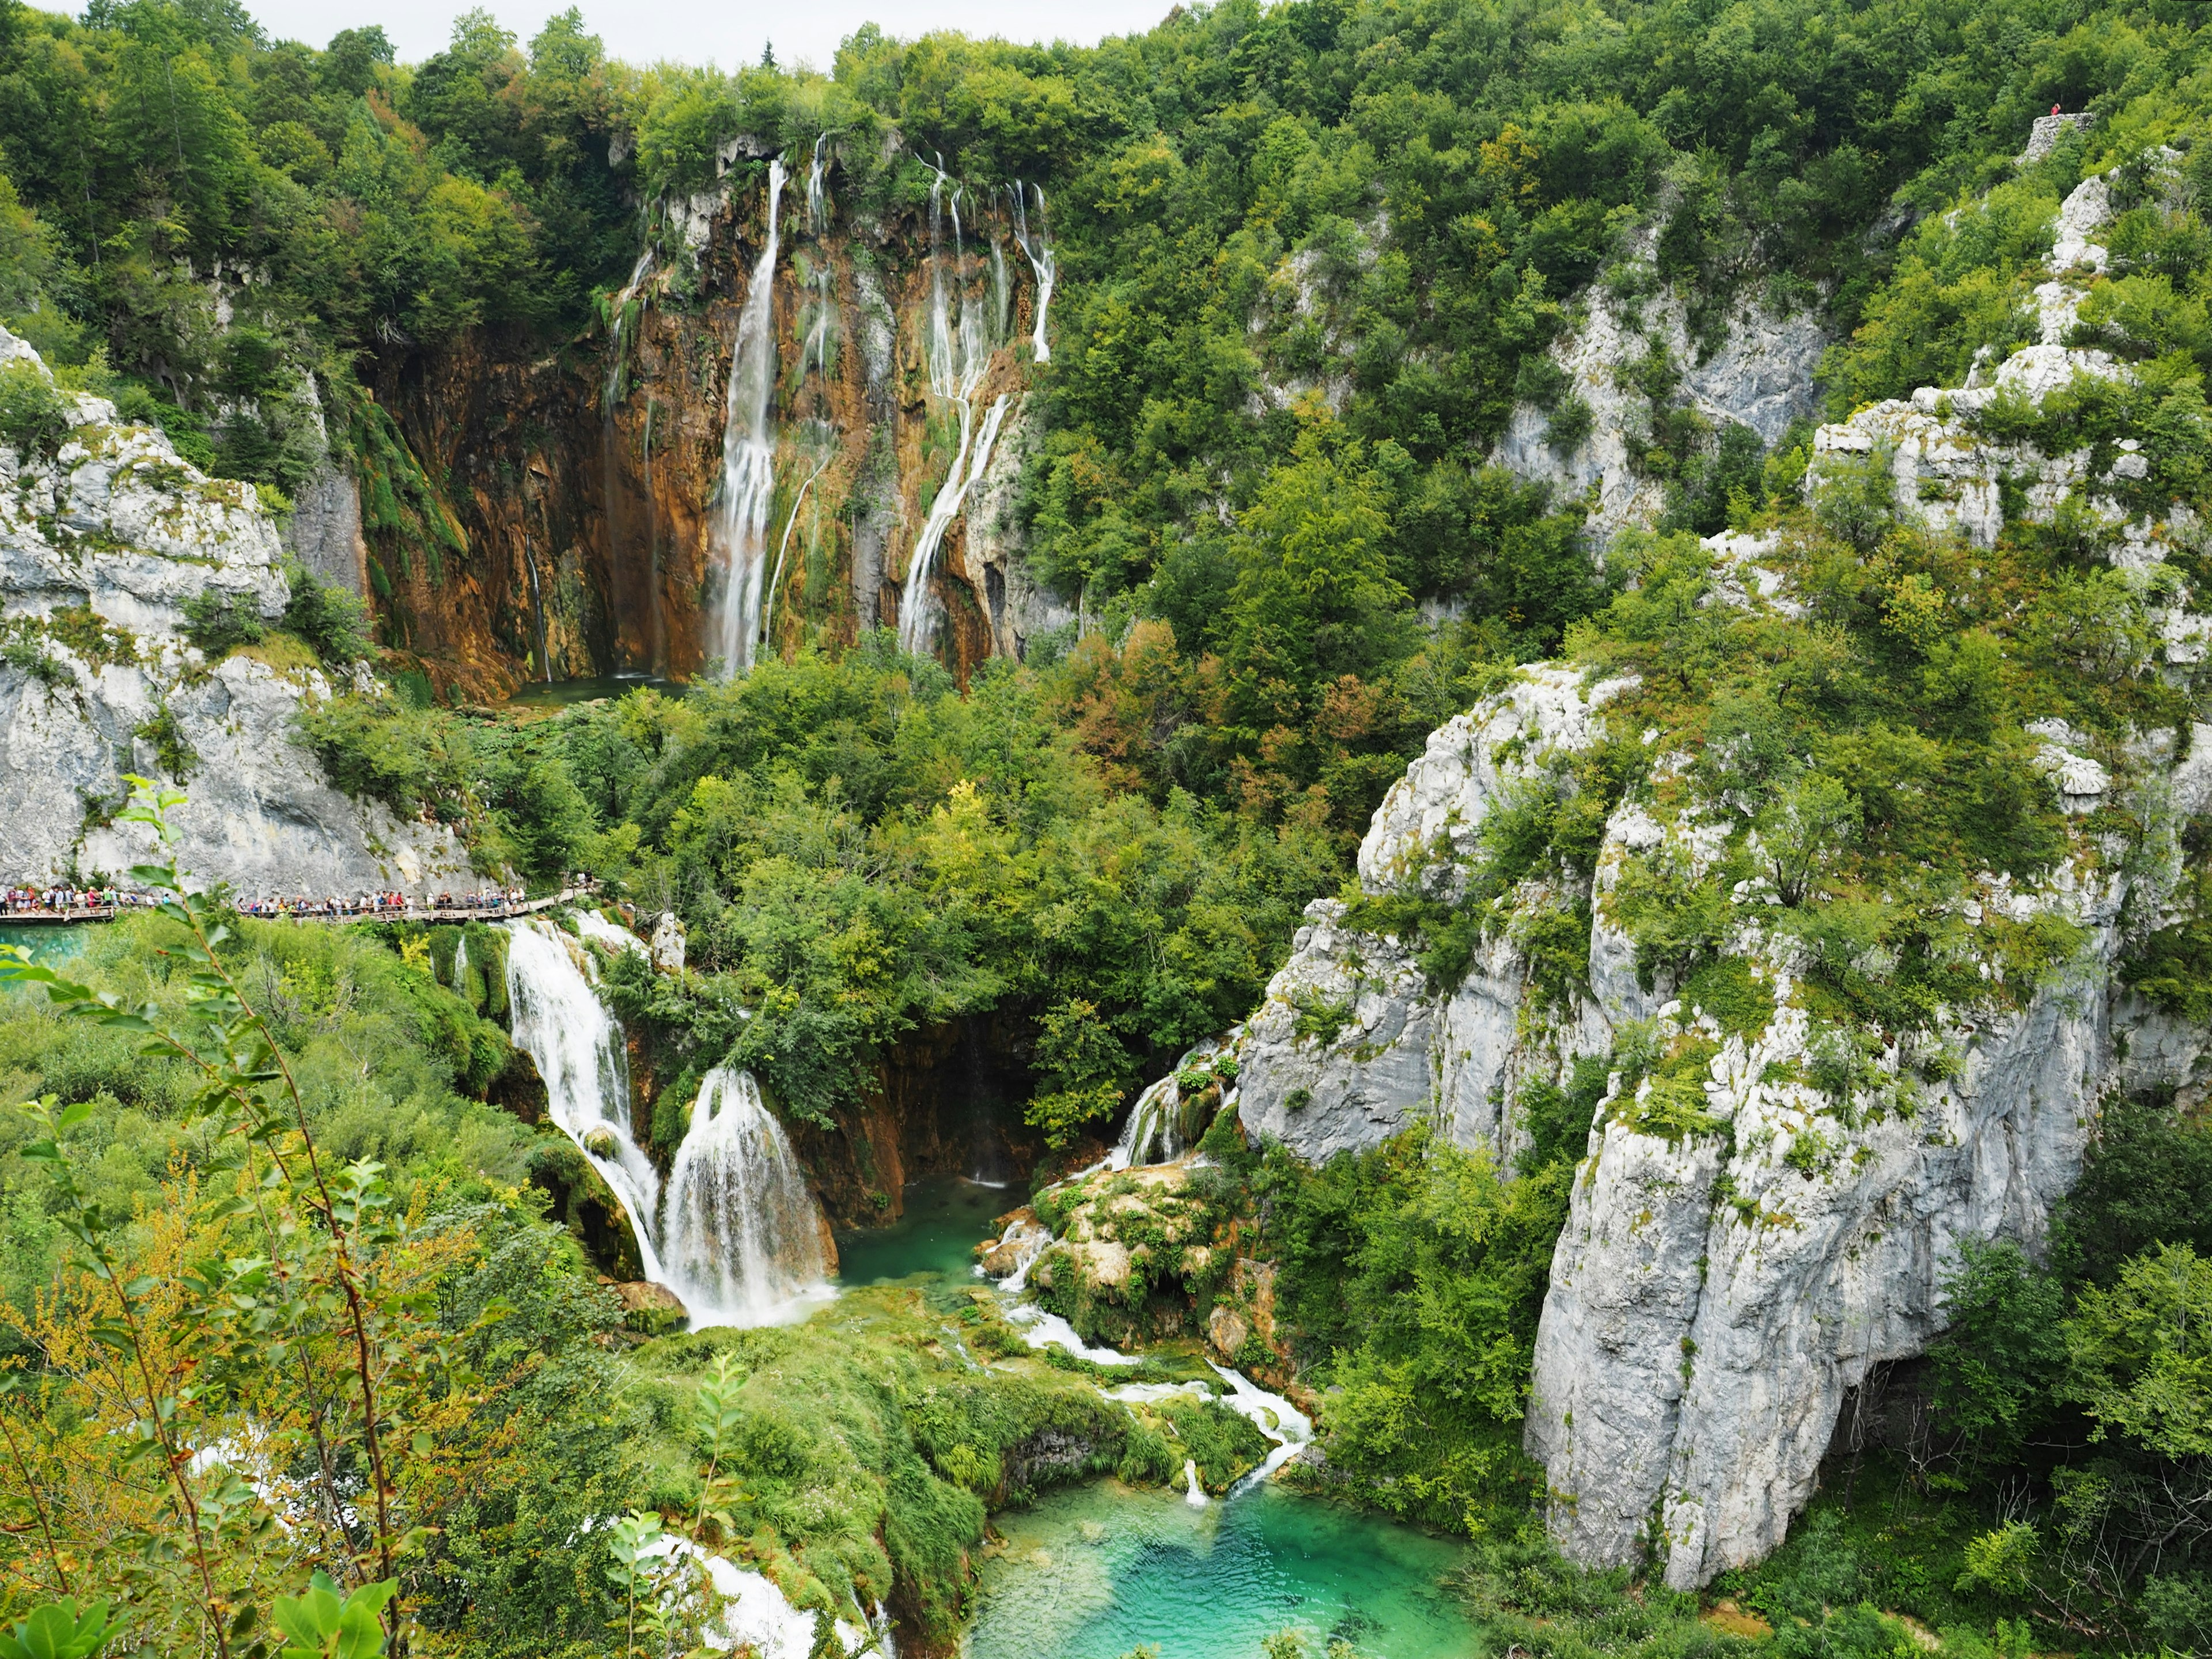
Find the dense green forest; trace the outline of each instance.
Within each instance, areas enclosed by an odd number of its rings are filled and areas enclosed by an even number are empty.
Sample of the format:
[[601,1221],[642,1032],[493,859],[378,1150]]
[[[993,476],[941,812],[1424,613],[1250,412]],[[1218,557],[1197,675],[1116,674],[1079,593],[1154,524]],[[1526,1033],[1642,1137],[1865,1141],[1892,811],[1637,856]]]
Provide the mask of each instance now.
[[[1483,939],[1518,927],[1540,1009],[1588,975],[1593,860],[1616,805],[1698,790],[1735,813],[1708,866],[1637,865],[1616,891],[1640,972],[1667,971],[1741,1036],[1774,1012],[1723,949],[1732,887],[1765,878],[1808,959],[1802,1005],[1839,1029],[1927,1036],[1950,1009],[2015,1012],[2079,957],[2084,930],[2047,915],[1964,939],[1956,916],[1981,871],[2032,878],[2075,857],[2186,870],[2179,921],[2142,931],[2124,970],[2148,1003],[2201,1022],[2212,1003],[2212,869],[2203,823],[2066,817],[2035,765],[2029,722],[2063,720],[2119,769],[2137,734],[2204,718],[2200,671],[2158,661],[2155,607],[2206,574],[2199,542],[2153,575],[2124,570],[2081,516],[2032,524],[2015,490],[1998,546],[1976,550],[1903,520],[1879,468],[1841,466],[1806,501],[1810,434],[1717,431],[1674,397],[1682,367],[1655,352],[1624,371],[1650,405],[1637,465],[1667,487],[1662,522],[1595,546],[1581,508],[1487,464],[1516,401],[1587,426],[1545,350],[1597,283],[1623,303],[1677,293],[1708,344],[1741,304],[1817,315],[1829,413],[1965,379],[1979,349],[2027,342],[2058,203],[2089,173],[2117,168],[2116,264],[2079,319],[2136,377],[1990,410],[1992,434],[2141,454],[2140,505],[2210,508],[2212,46],[2182,0],[1595,0],[1222,1],[1089,49],[856,33],[828,74],[614,64],[570,11],[526,44],[471,13],[441,54],[404,66],[376,28],[279,43],[226,0],[99,0],[78,20],[10,5],[0,15],[0,318],[57,371],[279,505],[331,458],[359,477],[370,534],[462,556],[438,471],[409,450],[386,405],[410,368],[458,349],[593,356],[642,241],[739,131],[796,155],[831,134],[852,212],[914,213],[936,175],[1044,185],[1065,288],[1020,510],[1035,569],[1091,626],[967,679],[872,632],[678,695],[647,690],[540,718],[343,695],[303,714],[301,738],[341,789],[460,827],[483,864],[544,890],[574,869],[688,930],[687,973],[607,956],[605,988],[664,1085],[643,1142],[665,1168],[708,1069],[745,1066],[793,1126],[850,1135],[903,1044],[985,1019],[1024,1082],[1040,1186],[1089,1157],[1142,1086],[1255,1008],[1313,897],[1341,894],[1453,984]],[[802,1327],[665,1335],[623,1314],[563,1207],[582,1160],[521,1116],[501,990],[399,927],[318,930],[239,921],[215,893],[106,930],[59,970],[15,969],[1,1019],[0,1202],[0,1623],[66,1596],[120,1618],[27,1652],[681,1653],[701,1634],[660,1528],[765,1564],[823,1624],[884,1602],[915,1652],[952,1650],[991,1512],[1077,1477],[1170,1484],[1188,1455],[1217,1491],[1259,1453],[1249,1425],[1212,1407],[1109,1408],[1081,1363],[973,1366],[1026,1352],[988,1293],[853,1292]],[[1843,1658],[2212,1650],[2212,1129],[2172,1097],[2115,1098],[2045,1250],[1967,1246],[1944,1269],[1957,1328],[1895,1384],[1926,1407],[1915,1436],[1848,1460],[1779,1554],[1693,1595],[1563,1563],[1544,1538],[1542,1474],[1520,1450],[1536,1320],[1577,1162],[1609,1075],[1653,1081],[1638,1127],[1677,1142],[1713,1130],[1697,1080],[1716,1049],[1633,1040],[1522,1099],[1533,1144],[1511,1169],[1416,1133],[1316,1170],[1213,1119],[1194,1214],[1273,1266],[1289,1381],[1318,1401],[1329,1493],[1466,1540],[1455,1590],[1497,1652]],[[1370,813],[1432,729],[1544,657],[1636,678],[1567,781],[1490,819],[1464,892],[1378,897],[1347,881]],[[1223,1286],[1201,1267],[1154,1273],[1109,1305],[1054,1285],[1055,1305],[1093,1336],[1164,1297],[1196,1321]],[[1801,610],[1739,606],[1704,534],[1757,529]],[[361,648],[346,602],[310,586],[286,627],[334,667]],[[2100,118],[2019,167],[2029,119],[2057,104]],[[1063,1467],[1022,1475],[1017,1452],[1048,1433],[1085,1449]],[[1874,1062],[1837,1047],[1839,1098]],[[1181,1379],[1188,1352],[1129,1374]]]

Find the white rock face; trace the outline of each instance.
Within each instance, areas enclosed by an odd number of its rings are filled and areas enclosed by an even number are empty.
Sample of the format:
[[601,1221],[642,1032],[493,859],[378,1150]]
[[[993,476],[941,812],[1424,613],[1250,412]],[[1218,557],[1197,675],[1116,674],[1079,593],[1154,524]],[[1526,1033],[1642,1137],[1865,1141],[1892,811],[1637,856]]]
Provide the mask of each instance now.
[[1413,957],[1395,938],[1357,933],[1341,925],[1346,907],[1338,900],[1317,899],[1309,905],[1289,963],[1271,980],[1266,1000],[1248,1023],[1240,1057],[1240,1115],[1248,1133],[1283,1142],[1312,1163],[1377,1145],[1405,1128],[1427,1106],[1432,1092],[1431,1048],[1435,1012]]
[[[1290,960],[1273,979],[1240,1042],[1240,1118],[1249,1133],[1282,1142],[1310,1162],[1378,1145],[1419,1119],[1433,1122],[1453,1141],[1508,1158],[1521,1143],[1508,1102],[1525,1073],[1556,1071],[1562,1059],[1552,1047],[1528,1044],[1522,1018],[1527,966],[1510,937],[1486,942],[1462,985],[1433,998],[1409,948],[1395,937],[1358,933],[1345,925],[1346,906],[1325,898],[1310,904]],[[1520,787],[1558,787],[1552,769],[1595,738],[1602,709],[1629,682],[1589,683],[1575,670],[1540,665],[1522,670],[1514,684],[1432,733],[1426,750],[1380,805],[1358,857],[1362,885],[1370,894],[1418,889],[1449,899],[1462,888],[1484,818]],[[1610,1041],[1601,1020],[1583,1045],[1568,1044],[1570,1055]]]
[[[1960,950],[1990,989],[1918,1033],[1856,1032],[1795,1006],[1807,947],[1773,929],[1777,893],[1763,875],[1735,883],[1721,955],[1772,1001],[1728,1027],[1659,969],[1643,973],[1618,896],[1631,872],[1707,871],[1742,830],[1740,805],[1706,799],[1689,753],[1654,752],[1650,778],[1613,810],[1587,894],[1560,895],[1533,878],[1510,896],[1460,985],[1431,990],[1404,942],[1353,931],[1339,901],[1318,902],[1241,1045],[1243,1122],[1312,1160],[1370,1146],[1417,1121],[1507,1161],[1527,1142],[1517,1105],[1529,1083],[1566,1081],[1577,1058],[1609,1054],[1612,1071],[1576,1175],[1537,1339],[1525,1443],[1547,1468],[1552,1532],[1570,1556],[1596,1565],[1648,1563],[1680,1589],[1771,1553],[1810,1494],[1844,1398],[1876,1364],[1919,1353],[1947,1322],[1940,1288],[1964,1238],[2044,1239],[2053,1205],[2072,1187],[2106,1092],[2169,1087],[2191,1106],[2212,1097],[2212,1032],[2157,1010],[2117,981],[2127,944],[2178,918],[2181,824],[2212,809],[2212,726],[2142,733],[2118,747],[2051,719],[2028,726],[2035,765],[2076,826],[2069,856],[2034,880],[1984,872],[1956,902]],[[2046,338],[1996,367],[1990,384],[1917,393],[1821,429],[1814,482],[1854,454],[1887,454],[1899,511],[1985,546],[2003,529],[1998,476],[2011,470],[2032,516],[2053,514],[2069,495],[2106,517],[2118,568],[2147,573],[2198,527],[2179,504],[2130,520],[2112,493],[2136,449],[2124,443],[2106,479],[2088,476],[2089,458],[1990,447],[1963,417],[2006,386],[2035,400],[2078,376],[2128,373],[2108,355],[2065,344],[2081,295],[2062,270],[2099,268],[2103,191],[2085,188],[2070,198],[2059,227],[2065,264],[2039,292]],[[1621,689],[1546,666],[1442,727],[1378,810],[1358,860],[1363,890],[1459,899],[1482,853],[1481,826],[1522,791],[1571,789],[1571,757],[1597,738]],[[1707,603],[1790,619],[1805,615],[1775,538],[1715,536]],[[1575,897],[1591,915],[1587,979],[1553,1002],[1536,994],[1516,931]],[[2006,990],[2011,926],[2057,917],[2078,930],[2078,953],[2016,994]],[[2162,596],[2155,648],[2174,665],[2201,661],[2212,617],[2190,609],[2189,582],[2166,572],[2143,589]],[[2110,805],[2147,827],[2138,853],[2100,842],[2087,815]],[[1624,1069],[1632,1051],[1691,1058],[1663,1082]]]
[[[2081,952],[2012,1012],[1994,1001],[1905,1043],[1893,1038],[1841,1103],[1805,1081],[1835,1036],[1787,1005],[1801,947],[1763,931],[1764,892],[1737,890],[1741,923],[1728,945],[1772,992],[1780,1011],[1750,1040],[1632,985],[1626,944],[1606,916],[1610,871],[1664,848],[1696,863],[1703,841],[1723,828],[1709,807],[1679,807],[1670,819],[1626,805],[1611,823],[1596,884],[1591,994],[1617,1026],[1626,1016],[1655,1020],[1661,1040],[1702,1037],[1717,1047],[1701,1085],[1711,1132],[1658,1133],[1647,1080],[1601,1103],[1557,1252],[1537,1344],[1526,1444],[1547,1469],[1553,1534],[1576,1559],[1604,1565],[1653,1561],[1670,1585],[1688,1589],[1773,1550],[1808,1496],[1844,1396],[1877,1363],[1917,1354],[1946,1323],[1939,1287],[1963,1237],[2043,1238],[2052,1205],[2075,1180],[2100,1100],[2109,1088],[2168,1085],[2201,1100],[2212,1077],[2206,1033],[2154,1011],[2115,982],[2125,902],[2142,929],[2166,913],[2179,859],[2094,860],[2086,846],[2034,884],[1987,874],[1960,914],[1970,930],[2055,914],[2084,930]],[[1899,513],[1987,546],[2003,528],[1996,481],[2008,470],[2025,483],[2028,514],[2047,519],[2070,494],[2087,500],[2118,542],[2112,562],[2126,569],[2154,564],[2188,517],[2179,510],[2133,522],[2087,473],[2088,459],[1988,445],[1964,418],[2006,386],[2035,400],[2083,375],[2125,374],[2107,354],[2064,345],[2081,292],[2057,276],[2037,290],[2045,337],[1998,366],[1993,385],[1918,392],[1820,430],[1813,485],[1850,455],[1887,454]],[[2166,732],[2140,739],[2125,780],[2088,750],[2087,738],[2055,720],[2028,727],[2057,802],[2072,814],[2117,803],[2155,827],[2212,804],[2212,763]],[[2103,251],[2087,240],[2108,211],[2101,181],[2077,189],[2060,216],[2053,270],[2102,269]],[[2161,623],[2167,661],[2204,634],[2183,598]],[[2002,975],[2002,948],[1973,945],[1984,976]],[[1755,581],[1735,586],[1745,601],[1788,602]],[[1746,571],[1754,554],[1709,543]]]
[[[331,696],[333,688],[318,670],[281,672],[244,654],[210,665],[181,636],[185,602],[209,590],[230,594],[273,621],[288,599],[279,536],[252,484],[207,478],[179,460],[159,429],[122,424],[106,400],[77,396],[72,429],[52,461],[0,446],[0,623],[15,653],[41,667],[0,660],[0,882],[40,883],[122,873],[152,851],[148,832],[108,821],[129,793],[123,775],[164,775],[163,745],[146,731],[163,713],[190,751],[180,862],[201,881],[228,881],[244,896],[433,891],[468,874],[465,850],[441,827],[401,822],[379,803],[356,803],[331,788],[311,753],[294,739],[294,719],[303,699]],[[39,361],[28,345],[0,329],[0,361]]]
[[[2121,482],[2147,477],[2148,466],[2131,441],[2102,477],[2090,477],[2091,451],[2046,456],[2031,445],[1990,442],[1976,429],[1972,418],[2006,392],[2039,403],[2081,377],[2119,379],[2130,372],[2106,350],[2065,344],[2087,290],[2066,278],[2069,272],[2100,273],[2107,264],[2107,250],[2090,239],[2110,220],[2109,191],[2103,178],[2090,178],[2070,192],[2054,220],[2053,277],[2035,288],[2039,338],[2003,360],[1986,378],[1979,363],[1963,388],[1918,388],[1909,399],[1887,399],[1817,431],[1806,488],[1812,492],[1835,474],[1839,462],[1886,456],[1898,513],[1939,534],[1959,532],[1978,546],[1993,547],[2004,526],[2000,484],[2008,477],[2024,481],[2027,518],[2048,524],[2071,497],[2079,501],[2099,526],[2127,544],[2126,562],[2155,562],[2164,553],[2150,546],[2195,528],[2185,508],[2166,519],[2132,516],[2112,491]],[[2202,660],[2203,632],[2167,618],[2170,662]]]
[[1662,347],[1683,373],[1678,396],[1721,429],[1734,422],[1750,427],[1771,447],[1795,421],[1816,415],[1820,399],[1812,378],[1829,339],[1813,318],[1802,313],[1776,318],[1752,302],[1739,306],[1728,319],[1719,349],[1701,361],[1680,299],[1670,294],[1642,302],[1639,316],[1630,317],[1602,289],[1586,293],[1587,317],[1581,325],[1553,343],[1550,353],[1593,416],[1589,435],[1564,453],[1549,442],[1547,414],[1532,404],[1516,405],[1492,459],[1524,478],[1552,482],[1562,501],[1595,494],[1587,526],[1599,541],[1607,541],[1622,528],[1655,521],[1666,507],[1663,484],[1638,472],[1631,462],[1630,439],[1649,432],[1649,401],[1620,382],[1618,373]]
[[679,975],[684,970],[686,957],[686,936],[680,919],[674,911],[663,913],[654,927],[649,943],[650,953],[656,969]]

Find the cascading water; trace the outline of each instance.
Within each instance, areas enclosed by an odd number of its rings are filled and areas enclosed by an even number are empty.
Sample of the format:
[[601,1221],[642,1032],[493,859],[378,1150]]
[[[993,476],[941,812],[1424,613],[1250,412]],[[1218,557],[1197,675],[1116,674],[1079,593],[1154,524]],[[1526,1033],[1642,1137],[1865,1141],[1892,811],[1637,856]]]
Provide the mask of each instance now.
[[1117,1171],[1148,1163],[1172,1161],[1183,1151],[1177,1131],[1180,1092],[1176,1074],[1172,1073],[1147,1087],[1135,1103],[1115,1146],[1109,1152],[1106,1167]]
[[[802,447],[812,452],[812,465],[793,501],[762,601],[761,636],[772,643],[775,597],[781,588],[792,538],[810,490],[836,456],[836,428],[828,416],[830,343],[837,321],[834,289],[835,275],[826,244],[830,204],[826,184],[826,149],[829,135],[825,132],[816,139],[806,184],[807,232],[814,245],[807,279],[806,331],[800,353],[800,405],[814,411],[803,424]],[[811,404],[805,396],[810,387],[814,394]]]
[[785,172],[781,157],[769,161],[765,243],[754,268],[740,316],[727,388],[721,486],[714,538],[724,577],[716,642],[726,674],[734,678],[752,666],[762,618],[769,514],[774,493],[775,437],[769,414],[776,374],[773,292],[779,234],[778,216]]
[[828,1293],[818,1212],[782,1127],[764,1106],[750,1073],[718,1066],[705,1078],[671,1176],[664,1243],[671,1285],[691,1312],[694,1327],[720,1323],[753,1325],[772,1322]]
[[1208,1362],[1231,1390],[1221,1404],[1250,1420],[1275,1446],[1262,1464],[1240,1481],[1229,1495],[1232,1498],[1271,1479],[1281,1466],[1312,1440],[1312,1420],[1280,1395],[1264,1391],[1239,1372],[1212,1361]]
[[1035,192],[1036,212],[1036,229],[1033,234],[1024,199],[1024,185],[1018,179],[1012,189],[1015,238],[1032,266],[1036,289],[1032,343],[1035,361],[1041,364],[1051,361],[1046,331],[1046,318],[1056,276],[1055,257],[1045,233],[1044,199],[1041,186],[1027,186]]
[[[930,301],[924,352],[932,397],[952,405],[959,425],[955,458],[934,500],[910,557],[900,605],[899,637],[902,650],[919,653],[928,646],[934,600],[928,589],[939,546],[970,485],[986,469],[1005,413],[1006,394],[994,399],[976,436],[972,399],[990,366],[993,346],[983,307],[967,295],[958,189],[945,200],[946,177],[939,168],[931,192]],[[943,227],[949,216],[952,234],[952,278],[947,285]]]
[[531,1056],[547,1090],[549,1115],[591,1161],[629,1213],[647,1279],[667,1283],[653,1238],[660,1188],[658,1171],[631,1136],[626,1049],[619,1027],[605,1009],[588,977],[585,949],[546,921],[532,919],[509,923],[507,971],[514,1043]]

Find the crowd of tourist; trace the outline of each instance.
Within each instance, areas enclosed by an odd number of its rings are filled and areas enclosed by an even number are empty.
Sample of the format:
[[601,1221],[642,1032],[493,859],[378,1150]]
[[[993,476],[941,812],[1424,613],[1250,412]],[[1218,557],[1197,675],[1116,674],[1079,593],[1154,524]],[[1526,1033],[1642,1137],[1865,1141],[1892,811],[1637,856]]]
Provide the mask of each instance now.
[[[400,918],[425,912],[504,915],[527,903],[526,891],[518,888],[460,894],[441,893],[433,900],[418,904],[404,893],[394,891],[319,898],[303,895],[237,900],[234,907],[240,914],[258,918]],[[112,886],[91,888],[57,885],[42,888],[20,884],[0,892],[0,915],[41,914],[83,917],[111,915],[127,907],[154,907],[161,902],[154,896]]]
[[402,892],[373,893],[349,898],[337,896],[319,899],[306,896],[242,901],[236,907],[241,914],[256,917],[368,918],[403,916],[426,909],[440,913],[459,911],[501,915],[526,902],[526,893],[522,889],[488,890],[459,896],[442,892],[427,904],[417,905]]
[[112,887],[88,888],[58,885],[42,889],[27,886],[11,887],[0,895],[0,910],[7,914],[44,913],[60,915],[112,912],[124,906],[153,906],[159,902],[149,895],[134,893]]

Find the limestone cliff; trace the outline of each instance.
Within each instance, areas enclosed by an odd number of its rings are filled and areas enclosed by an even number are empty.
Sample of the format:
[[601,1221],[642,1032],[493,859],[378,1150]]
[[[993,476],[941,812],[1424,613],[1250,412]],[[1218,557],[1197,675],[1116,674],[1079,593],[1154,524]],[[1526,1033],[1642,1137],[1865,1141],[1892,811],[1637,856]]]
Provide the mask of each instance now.
[[[598,335],[546,357],[520,362],[483,338],[397,362],[376,393],[449,505],[465,552],[427,559],[370,541],[370,573],[392,642],[417,655],[441,688],[495,699],[526,680],[631,672],[691,678],[720,653],[719,606],[727,582],[732,380],[770,233],[766,160],[732,149],[715,188],[649,205],[643,253]],[[1017,226],[1007,191],[960,193],[949,179],[932,205],[873,216],[843,204],[840,160],[828,150],[781,181],[764,312],[769,385],[763,436],[774,477],[757,503],[767,628],[779,650],[811,637],[848,643],[861,629],[897,623],[913,556],[939,495],[966,471],[974,475],[927,574],[929,646],[962,677],[985,656],[1021,654],[1030,637],[1073,619],[1024,571],[1013,489],[1038,434],[1029,370],[1050,329],[1024,245],[1048,255],[1035,201]],[[346,501],[317,495],[314,547],[344,545]],[[951,377],[971,413],[963,464],[956,399],[945,395],[947,351],[970,372]]]
[[[1509,1160],[1526,1140],[1522,1102],[1530,1084],[1569,1085],[1578,1060],[1600,1056],[1611,1079],[1595,1108],[1537,1337],[1526,1445],[1547,1468],[1553,1534],[1571,1557],[1595,1565],[1652,1563],[1672,1586],[1691,1587],[1772,1550],[1811,1492],[1844,1396],[1876,1364],[1918,1353],[1946,1322],[1940,1285],[1962,1238],[2011,1236],[2035,1248],[2078,1169],[2108,1091],[2173,1088],[2194,1100],[2212,1079],[2212,1034],[2153,1009],[2120,979],[2124,950],[2169,921],[2181,871],[2179,827],[2212,809],[2212,726],[2138,731],[2117,744],[2045,718],[2024,733],[2065,828],[2065,852],[2033,877],[1982,872],[1953,905],[1952,950],[1986,989],[1949,1002],[1921,1030],[1857,1029],[1811,1012],[1812,946],[1783,926],[1781,878],[1755,874],[1723,889],[1717,979],[1737,988],[1727,1007],[1644,951],[1625,894],[1689,890],[1746,832],[1741,810],[1661,727],[1609,729],[1635,684],[1551,665],[1533,669],[1438,732],[1378,810],[1358,859],[1367,909],[1319,900],[1243,1040],[1243,1124],[1312,1159],[1372,1145],[1416,1121]],[[2144,446],[2128,439],[2079,447],[2064,422],[2039,427],[2035,412],[2081,375],[2121,379],[2131,371],[2072,332],[2088,281],[2104,264],[2105,183],[2092,179],[2066,202],[2039,303],[2043,337],[1960,387],[1879,404],[1819,432],[1808,490],[1873,489],[1903,523],[1990,547],[2006,522],[2085,521],[2142,601],[2150,675],[2185,672],[2203,659],[2207,618],[2167,550],[2192,544],[2194,515],[2148,486]],[[1450,904],[1485,867],[1487,820],[1580,788],[1575,758],[1599,741],[1643,746],[1649,760],[1610,811],[1585,886],[1534,877],[1485,898],[1495,917],[1456,983],[1432,985],[1414,944],[1382,928],[1407,896]],[[1772,535],[1711,537],[1704,605],[1792,624],[1807,615],[1787,548]],[[1539,983],[1531,941],[1569,915],[1587,928],[1587,960],[1566,986]],[[2021,941],[2040,927],[2064,950],[2031,972]]]
[[[1813,376],[1830,338],[1815,315],[1803,311],[1774,313],[1755,300],[1735,303],[1700,340],[1680,295],[1668,290],[1638,302],[1595,284],[1580,297],[1573,325],[1552,344],[1549,356],[1562,381],[1552,409],[1517,403],[1491,459],[1524,477],[1550,482],[1561,500],[1583,501],[1591,536],[1606,542],[1623,528],[1656,521],[1668,505],[1663,471],[1645,462],[1655,439],[1655,414],[1663,410],[1689,414],[1712,434],[1744,426],[1771,450],[1796,421],[1812,418],[1820,406]],[[1651,258],[1650,235],[1624,269],[1635,276]]]
[[[127,792],[124,774],[166,777],[187,787],[183,860],[201,879],[228,881],[246,896],[449,887],[468,876],[466,856],[445,830],[398,821],[382,805],[354,802],[328,786],[311,754],[294,739],[293,719],[303,699],[331,695],[324,672],[276,653],[240,652],[211,662],[182,636],[185,603],[206,592],[223,594],[273,622],[288,598],[277,530],[251,484],[208,478],[179,460],[159,429],[123,423],[106,399],[59,392],[66,434],[53,446],[0,441],[0,882],[47,883],[122,872],[150,850],[145,832],[112,822]],[[28,345],[0,330],[0,363],[25,363],[44,380],[47,373]]]

